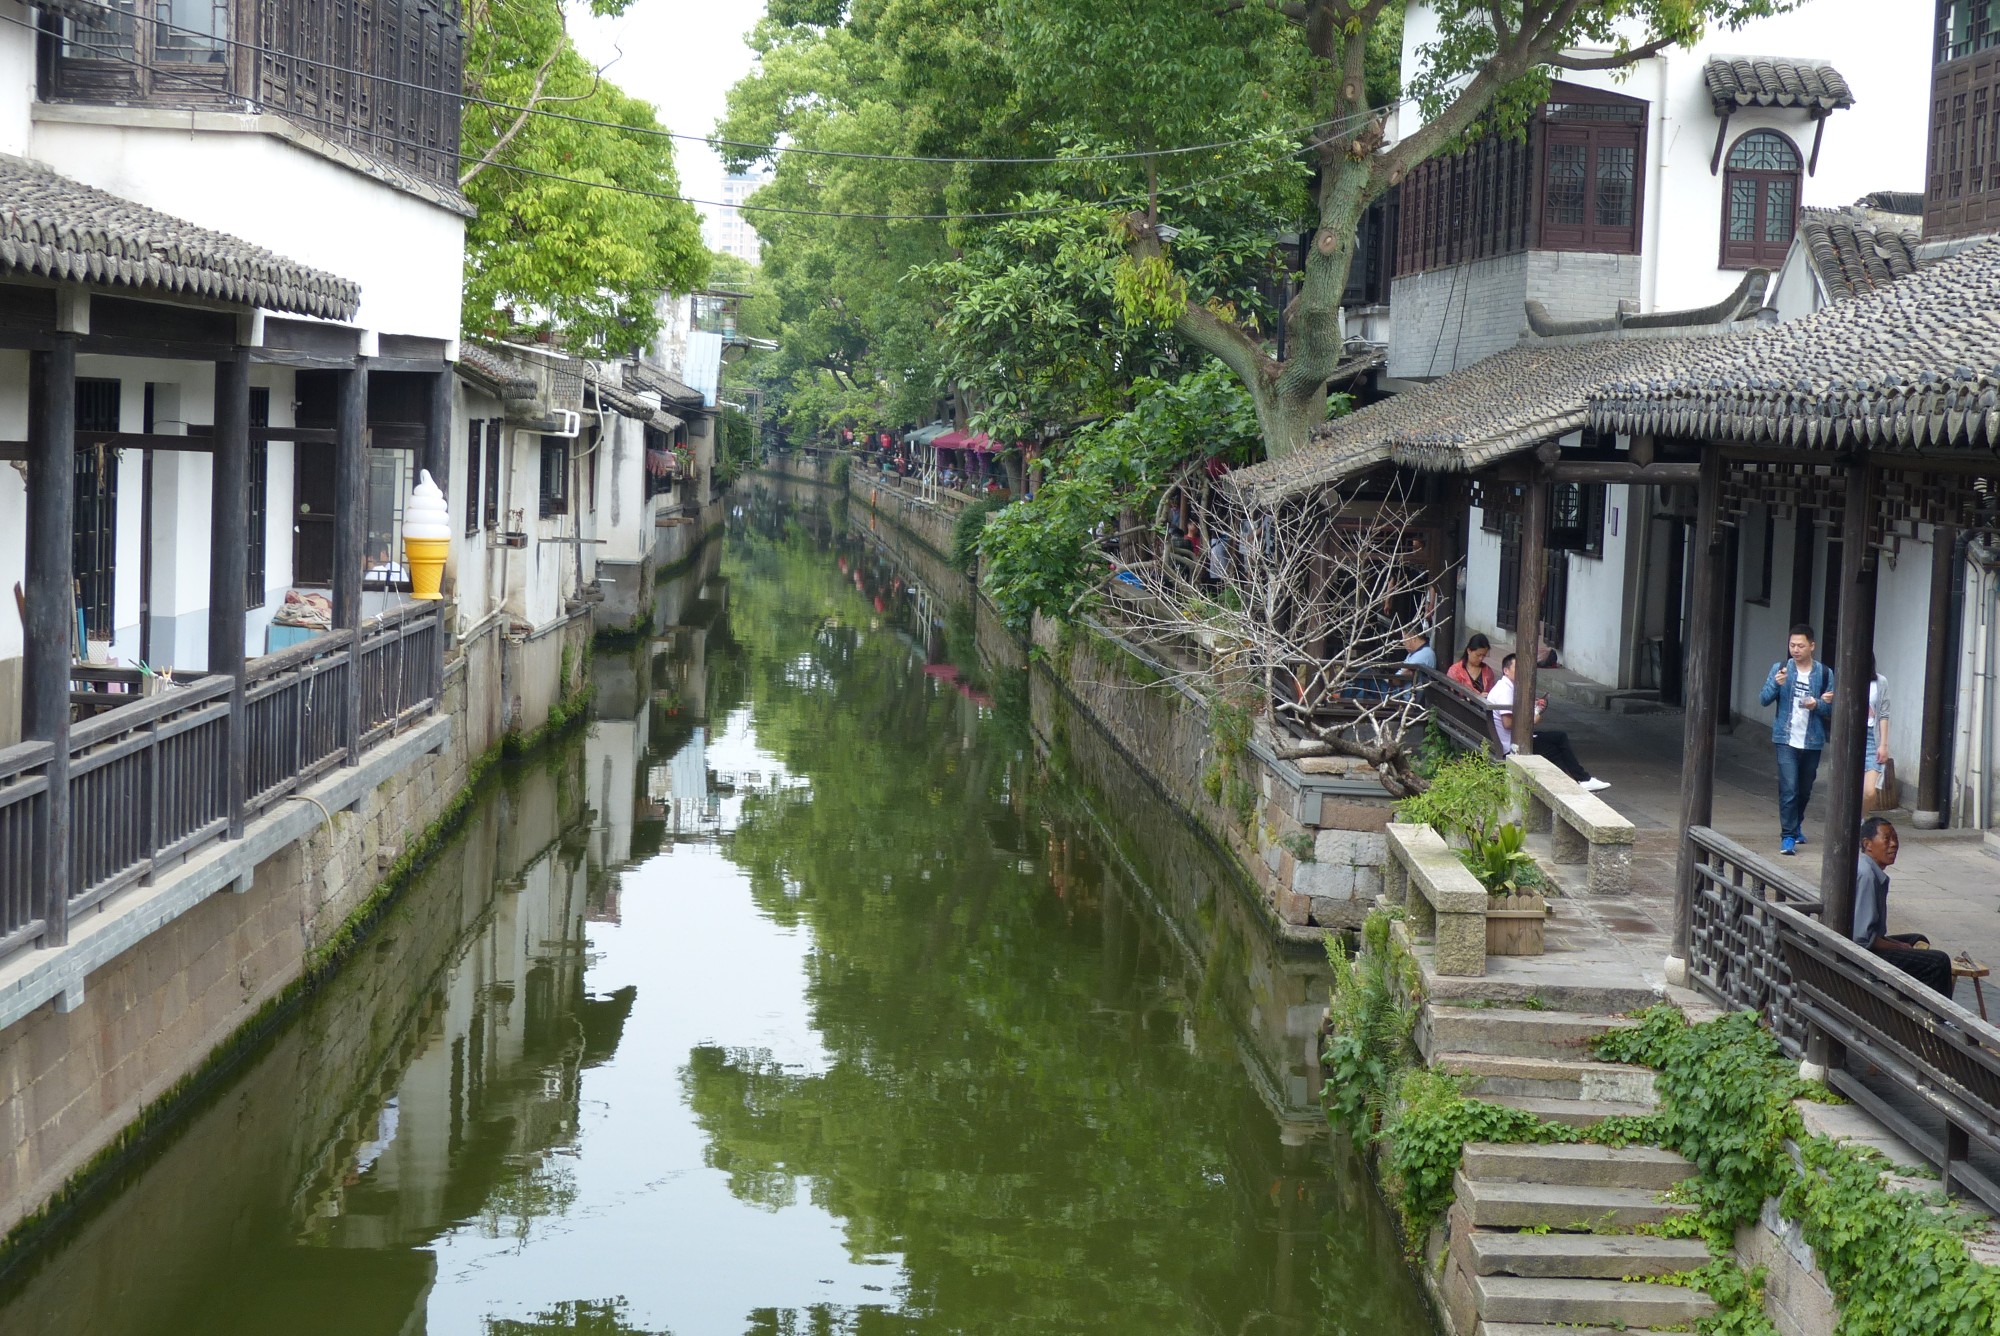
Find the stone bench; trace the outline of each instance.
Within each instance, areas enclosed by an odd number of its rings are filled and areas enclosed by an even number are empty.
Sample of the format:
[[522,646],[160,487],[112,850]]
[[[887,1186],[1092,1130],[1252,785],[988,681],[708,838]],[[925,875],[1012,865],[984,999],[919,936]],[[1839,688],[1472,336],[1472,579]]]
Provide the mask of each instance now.
[[1523,796],[1523,825],[1528,832],[1551,835],[1551,860],[1558,865],[1587,865],[1587,890],[1596,895],[1623,895],[1629,890],[1635,826],[1594,794],[1584,792],[1577,783],[1544,757],[1509,754],[1505,763],[1511,776],[1519,783]]
[[1385,891],[1391,904],[1402,905],[1414,940],[1432,939],[1435,945],[1434,970],[1440,975],[1477,976],[1485,973],[1489,895],[1445,841],[1427,824],[1389,823],[1385,828],[1388,858],[1384,866]]

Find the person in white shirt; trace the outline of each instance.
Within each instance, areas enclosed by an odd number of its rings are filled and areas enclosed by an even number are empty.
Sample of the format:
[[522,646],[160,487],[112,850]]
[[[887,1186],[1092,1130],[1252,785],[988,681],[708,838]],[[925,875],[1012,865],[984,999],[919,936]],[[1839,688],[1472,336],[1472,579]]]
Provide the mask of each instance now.
[[[1486,698],[1502,757],[1514,751],[1513,733],[1516,692],[1515,672],[1517,656],[1509,653],[1503,660],[1501,675]],[[1577,758],[1565,732],[1536,728],[1533,733],[1535,753],[1544,757],[1590,793],[1609,788],[1608,782],[1593,777]],[[1538,699],[1534,704],[1534,721],[1538,724],[1546,707],[1544,701]]]

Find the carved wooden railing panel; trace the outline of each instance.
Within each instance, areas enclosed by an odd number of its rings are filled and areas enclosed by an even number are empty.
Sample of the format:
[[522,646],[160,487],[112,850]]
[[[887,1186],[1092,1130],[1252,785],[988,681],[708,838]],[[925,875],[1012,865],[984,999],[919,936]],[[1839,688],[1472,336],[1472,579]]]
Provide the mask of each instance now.
[[1769,906],[1779,903],[1814,917],[1822,910],[1817,891],[1750,850],[1705,826],[1689,831],[1695,854],[1689,970],[1694,984],[1730,1009],[1757,1011],[1789,1054],[1796,1057],[1804,1053],[1805,1023],[1797,1011],[1794,985],[1778,948],[1777,925]]

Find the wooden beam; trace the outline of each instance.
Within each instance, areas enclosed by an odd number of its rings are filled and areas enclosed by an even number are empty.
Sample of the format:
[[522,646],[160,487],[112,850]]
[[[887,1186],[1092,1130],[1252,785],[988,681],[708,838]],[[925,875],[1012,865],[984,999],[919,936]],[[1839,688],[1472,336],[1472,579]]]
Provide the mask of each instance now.
[[1551,472],[1551,481],[1564,482],[1667,486],[1684,486],[1696,484],[1699,480],[1701,466],[1697,464],[1654,464],[1643,466],[1626,462],[1565,461],[1556,463]]
[[1832,753],[1827,793],[1827,819],[1820,882],[1825,925],[1845,937],[1852,931],[1854,884],[1859,853],[1859,829],[1867,702],[1876,615],[1876,562],[1868,541],[1868,518],[1873,514],[1879,474],[1873,466],[1861,461],[1849,464],[1844,512],[1851,520],[1843,542],[1839,584],[1839,621],[1834,659],[1833,715],[1826,750]]
[[1547,563],[1547,537],[1551,486],[1545,470],[1540,468],[1524,490],[1520,521],[1519,580],[1516,613],[1516,688],[1513,730],[1516,749],[1525,754],[1533,754],[1534,706],[1537,670],[1536,657]]
[[248,546],[249,374],[248,350],[238,350],[236,356],[216,362],[214,384],[214,432],[212,458],[211,540],[208,555],[210,582],[206,664],[209,672],[230,679],[230,711],[225,720],[229,838],[241,838],[246,796],[247,720],[245,696],[246,591]]
[[1955,642],[1947,627],[1958,563],[1957,530],[1939,525],[1933,529],[1928,622],[1932,638],[1927,649],[1922,708],[1922,731],[1913,824],[1920,829],[1938,829],[1942,824],[1948,752],[1943,731],[1948,681],[1952,675],[1946,647]]
[[156,360],[214,362],[233,356],[233,348],[226,343],[188,342],[167,339],[104,335],[79,335],[79,354],[141,358]]
[[258,364],[286,366],[301,369],[326,370],[352,370],[360,360],[352,355],[332,355],[277,348],[257,348],[252,353],[253,361]]
[[1681,834],[1674,894],[1674,912],[1668,968],[1669,982],[1685,984],[1690,945],[1697,851],[1687,831],[1712,824],[1715,741],[1721,699],[1717,624],[1728,612],[1722,577],[1720,510],[1723,458],[1712,451],[1703,461],[1698,479],[1693,582],[1693,609],[1684,682],[1684,758],[1681,776],[1679,823]]
[[450,455],[452,431],[454,376],[446,369],[431,373],[423,443],[418,462],[419,467],[429,472],[437,486],[449,497]]
[[22,738],[53,743],[37,830],[37,862],[42,875],[35,911],[45,923],[42,946],[66,943],[70,884],[69,731],[69,672],[77,636],[73,580],[73,448],[76,395],[76,335],[56,334],[48,351],[31,353],[29,421],[31,447],[27,481],[23,683],[21,710]]

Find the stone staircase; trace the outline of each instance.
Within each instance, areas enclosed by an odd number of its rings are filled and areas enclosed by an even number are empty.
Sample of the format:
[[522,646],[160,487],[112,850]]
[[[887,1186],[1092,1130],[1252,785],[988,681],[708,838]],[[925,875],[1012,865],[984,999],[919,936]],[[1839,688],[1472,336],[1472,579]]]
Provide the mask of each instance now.
[[[1455,1203],[1433,1243],[1431,1276],[1453,1336],[1605,1336],[1616,1331],[1688,1327],[1715,1307],[1701,1292],[1647,1280],[1703,1266],[1710,1258],[1703,1242],[1641,1232],[1691,1208],[1663,1200],[1665,1192],[1695,1172],[1679,1155],[1654,1148],[1476,1143],[1466,1147],[1455,1182]],[[1631,1022],[1619,1015],[1505,1007],[1468,1007],[1428,1003],[1416,1031],[1419,1045],[1430,1064],[1468,1075],[1472,1095],[1581,1127],[1616,1115],[1646,1113],[1657,1104],[1650,1070],[1594,1060],[1587,1045],[1593,1037]]]

